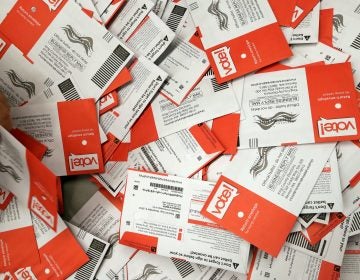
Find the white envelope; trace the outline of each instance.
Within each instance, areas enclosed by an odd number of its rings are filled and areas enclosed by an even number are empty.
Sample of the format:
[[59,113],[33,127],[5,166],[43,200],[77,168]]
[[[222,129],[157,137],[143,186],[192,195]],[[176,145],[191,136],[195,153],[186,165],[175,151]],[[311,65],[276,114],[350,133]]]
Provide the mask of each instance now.
[[173,257],[201,264],[243,273],[246,272],[249,254],[250,244],[242,240],[201,215],[200,211],[208,195],[214,187],[212,183],[145,171],[137,171],[129,169],[120,228],[120,243],[133,246],[141,250],[169,257]]

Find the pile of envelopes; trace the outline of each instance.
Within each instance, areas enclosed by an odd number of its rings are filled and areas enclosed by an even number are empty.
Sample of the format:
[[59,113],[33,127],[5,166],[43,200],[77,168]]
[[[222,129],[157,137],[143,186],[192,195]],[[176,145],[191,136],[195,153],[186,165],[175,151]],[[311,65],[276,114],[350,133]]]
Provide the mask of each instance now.
[[54,279],[143,280],[317,280],[360,280],[360,0],[16,0],[0,0],[0,90],[11,108],[12,130],[8,131],[0,126],[0,280]]

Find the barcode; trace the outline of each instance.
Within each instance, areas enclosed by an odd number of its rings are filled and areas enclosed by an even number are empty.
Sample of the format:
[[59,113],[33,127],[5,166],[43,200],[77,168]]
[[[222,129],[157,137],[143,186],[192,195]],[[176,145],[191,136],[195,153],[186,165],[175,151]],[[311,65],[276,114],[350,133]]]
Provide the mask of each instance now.
[[108,31],[103,37],[104,40],[109,43],[113,38],[114,37],[112,33]]
[[218,92],[229,88],[229,87],[228,83],[218,84],[217,80],[215,79],[217,78],[211,78],[211,81],[214,92]]
[[250,138],[249,141],[249,147],[252,148],[257,148],[258,146],[258,138]]
[[211,68],[206,72],[205,76],[214,76],[214,72],[212,68]]
[[58,83],[58,88],[59,88],[62,94],[66,101],[75,100],[79,100],[80,98],[80,97],[73,84],[70,78],[63,82],[59,84]]
[[167,21],[166,20],[166,25],[174,32],[175,32],[179,25],[179,24],[187,9],[183,7],[176,5],[175,5]]
[[48,78],[47,78],[44,83],[45,86],[49,87],[53,85],[54,83],[54,81],[52,79]]
[[183,188],[182,187],[178,187],[174,186],[161,184],[157,183],[150,183],[150,186],[160,188],[171,190],[183,192]]
[[360,212],[357,212],[353,214],[353,219],[351,227],[350,232],[354,232],[355,231],[360,230]]
[[124,48],[120,45],[119,44],[107,59],[97,71],[93,77],[91,79],[100,89],[104,88],[111,78],[118,70],[127,59],[129,57],[130,53]]
[[217,277],[222,271],[222,269],[216,269],[215,271],[209,279],[210,280],[215,280]]
[[360,32],[350,46],[358,50],[360,50]]
[[190,3],[189,6],[191,11],[195,10],[199,8],[199,6],[197,2],[192,2],[194,3]]
[[147,151],[145,147],[141,147],[141,150],[146,158],[149,162],[153,169],[152,171],[157,172],[159,171],[158,167],[156,165]]
[[194,272],[194,268],[192,266],[190,262],[184,260],[174,259],[176,258],[171,258],[171,260],[174,264],[176,268],[183,279],[189,275]]
[[93,239],[86,253],[88,256],[90,260],[84,265],[76,272],[75,279],[79,279],[84,280],[92,279],[95,268],[98,263],[101,256],[106,246],[104,242],[99,241],[101,240]]
[[106,274],[106,276],[110,279],[112,279],[116,277],[117,276],[115,272],[114,271],[110,269]]
[[297,246],[316,253],[319,253],[320,245],[321,245],[320,257],[321,256],[322,256],[326,244],[326,240],[323,242],[320,241],[316,244],[314,246],[310,244],[306,238],[299,232],[293,232],[295,233],[290,233],[286,240],[287,242]]

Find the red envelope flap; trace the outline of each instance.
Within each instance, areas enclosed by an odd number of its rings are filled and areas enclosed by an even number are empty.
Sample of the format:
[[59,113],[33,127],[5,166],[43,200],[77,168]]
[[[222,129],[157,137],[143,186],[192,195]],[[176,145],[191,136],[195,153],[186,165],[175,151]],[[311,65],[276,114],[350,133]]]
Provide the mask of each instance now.
[[1,240],[0,252],[2,257],[0,259],[0,272],[9,271],[13,271],[21,267],[31,266],[40,263],[40,259],[38,251],[37,243],[35,237],[34,231],[32,226],[29,226],[3,232],[0,232],[0,242]]
[[28,206],[32,212],[51,228],[55,231],[57,230],[57,220],[58,216],[57,214],[58,204],[57,197],[57,189],[61,179],[57,177],[30,152],[26,151],[26,157],[30,178],[30,193],[29,197]]
[[11,201],[14,196],[10,191],[0,186],[0,210],[5,210]]
[[354,89],[354,82],[350,63],[341,63],[337,64],[309,67],[305,68],[306,72],[310,101],[313,123],[315,142],[331,142],[351,140],[355,140],[360,139],[360,131],[357,129],[360,128],[360,113],[357,106],[357,95]]
[[190,132],[194,137],[200,145],[204,151],[208,154],[219,153],[224,151],[224,148],[219,141],[207,126],[206,124],[201,124],[193,126],[189,129]]
[[[0,24],[0,30],[25,54],[27,54],[66,4],[68,0],[63,0],[51,1],[47,4],[46,1],[26,0],[19,0],[14,6],[3,21]],[[54,5],[51,9],[48,5]]]
[[131,150],[132,150],[149,143],[155,141],[159,138],[158,136],[154,118],[151,106],[148,106],[144,111],[142,115],[140,116],[131,129]]
[[319,62],[315,62],[304,65],[302,65],[295,67],[291,67],[280,63],[276,63],[263,68],[256,72],[256,74],[261,73],[273,72],[277,71],[293,69],[308,67],[313,66],[317,66],[324,65],[326,64],[322,61],[317,61]]
[[128,154],[130,150],[130,147],[131,143],[120,143],[113,154],[111,156],[109,159],[109,161],[127,161],[128,157]]
[[103,96],[107,94],[117,90],[119,87],[123,86],[133,80],[129,70],[127,68],[123,68],[119,73],[114,79],[108,87],[104,92]]
[[119,105],[119,99],[118,95],[116,91],[113,91],[108,94],[104,95],[99,99],[100,109],[100,115],[101,115],[113,109]]
[[315,222],[310,225],[306,230],[309,237],[309,241],[311,245],[315,245],[317,243],[323,238],[332,230],[346,219],[345,215],[341,213],[331,213],[328,225],[317,223]]
[[36,139],[17,128],[15,128],[10,131],[13,136],[21,143],[32,153],[41,161],[43,157],[47,150],[47,146],[36,140]]
[[319,2],[319,0],[297,0],[296,3],[295,9],[293,15],[292,22],[292,26],[293,28],[297,27],[300,23],[312,10]]
[[195,46],[202,50],[204,50],[204,47],[201,41],[200,31],[198,27],[196,27],[196,31],[193,35],[189,40],[189,42],[193,44]]
[[41,264],[36,266],[32,267],[32,270],[38,279],[65,279],[75,272],[78,269],[89,261],[89,258],[78,243],[68,228],[59,234],[54,238],[42,247],[40,249]]
[[211,131],[225,148],[224,154],[233,154],[233,155],[237,153],[237,147],[239,131],[240,118],[240,114],[233,113],[214,119]]
[[101,173],[104,171],[104,166],[103,162],[100,137],[99,130],[97,113],[94,101],[94,99],[83,99],[72,101],[58,102],[57,107],[59,116],[61,133],[67,172],[68,175],[82,174]]
[[296,2],[296,0],[289,0],[285,1],[277,0],[268,0],[268,1],[270,5],[279,24],[279,25],[284,26],[291,26],[291,23],[294,10]]
[[140,250],[145,251],[151,253],[156,253],[157,252],[158,238],[142,234],[131,232],[125,232],[122,236],[120,240],[120,244],[136,248]]
[[221,176],[201,211],[201,214],[217,223],[224,228],[230,231],[264,251],[275,257],[277,256],[285,242],[288,235],[296,222],[297,217],[262,197],[239,185],[235,182],[223,176]]
[[320,270],[318,276],[318,280],[340,279],[340,266],[327,262],[323,260],[321,263]]
[[102,146],[103,162],[107,162],[116,149],[120,143],[120,140],[110,133],[107,133],[107,139],[108,139],[104,144],[103,142]]
[[323,9],[325,10],[320,10],[319,33],[319,41],[329,46],[333,46],[332,37],[333,39],[333,9]]

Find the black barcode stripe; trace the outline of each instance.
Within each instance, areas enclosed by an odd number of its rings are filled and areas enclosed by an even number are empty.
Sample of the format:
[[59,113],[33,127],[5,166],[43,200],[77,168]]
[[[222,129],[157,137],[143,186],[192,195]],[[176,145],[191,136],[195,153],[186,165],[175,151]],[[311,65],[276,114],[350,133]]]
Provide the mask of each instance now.
[[[321,241],[314,245],[311,245],[305,237],[299,232],[295,232],[289,234],[286,241],[289,243],[305,249],[316,253],[319,253],[319,252]],[[321,256],[326,242],[323,242],[323,245],[321,246],[322,250],[320,253],[320,256]]]
[[109,43],[112,39],[114,37],[112,33],[108,31],[103,37],[104,40]]
[[104,88],[111,78],[128,58],[130,54],[127,50],[120,45],[118,45],[115,49],[102,65],[91,79],[100,89]]
[[360,50],[360,32],[352,43],[351,46],[352,47],[356,49]]
[[190,262],[184,260],[174,259],[176,258],[171,258],[171,259],[175,266],[182,278],[184,278],[186,277],[195,271]]
[[183,192],[183,188],[181,187],[179,187],[168,185],[156,183],[152,183],[151,181],[150,186],[160,188],[172,190],[179,191]]
[[258,146],[258,138],[250,138],[249,141],[249,147],[252,148],[257,148]]
[[216,79],[217,78],[211,78],[211,81],[214,92],[218,92],[229,88],[229,84],[227,83],[219,84]]
[[81,99],[73,84],[70,78],[59,84],[58,83],[58,87],[66,101],[77,100]]
[[197,2],[192,2],[194,3],[190,3],[189,6],[191,11],[198,9],[199,7]]
[[106,274],[106,276],[110,279],[114,279],[112,278],[116,277],[116,273],[114,271],[110,269]]
[[142,149],[141,150],[146,158],[149,162],[153,169],[152,171],[156,172],[160,171],[159,170],[154,161],[153,161],[146,148],[144,146],[140,148]]
[[83,280],[87,280],[92,278],[92,274],[94,273],[95,268],[98,263],[101,256],[106,246],[106,244],[97,239],[93,239],[86,253],[88,256],[90,260],[77,271],[75,275],[75,279]]
[[218,269],[220,268],[216,269],[212,276],[208,279],[210,280],[215,280],[217,277],[222,271],[222,269]]
[[354,232],[355,231],[360,230],[360,212],[356,212],[355,214],[354,212],[352,223],[350,232]]
[[178,27],[180,22],[184,15],[187,9],[183,7],[176,5],[175,5],[169,17],[166,22],[166,24],[174,33]]

